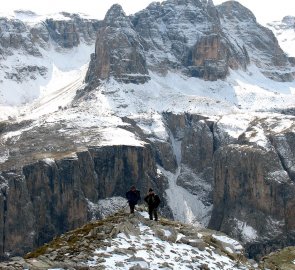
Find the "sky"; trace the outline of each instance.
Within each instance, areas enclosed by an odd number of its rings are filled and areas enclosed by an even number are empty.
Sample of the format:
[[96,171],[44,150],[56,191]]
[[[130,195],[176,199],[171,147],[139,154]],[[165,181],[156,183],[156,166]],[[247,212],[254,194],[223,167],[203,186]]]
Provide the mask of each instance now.
[[[117,3],[121,4],[124,10],[128,14],[132,14],[146,7],[149,3],[154,1],[148,0],[82,0],[84,1],[76,0],[44,0],[40,1],[32,0],[9,0],[2,3],[0,12],[3,13],[18,9],[31,10],[37,13],[43,14],[59,12],[59,11],[78,12],[84,13],[89,15],[92,17],[102,19],[109,8],[112,4]],[[251,10],[255,15],[258,21],[263,24],[276,20],[281,20],[286,15],[290,15],[295,16],[295,0],[239,0],[239,2]],[[216,5],[225,1],[223,0],[212,0]]]

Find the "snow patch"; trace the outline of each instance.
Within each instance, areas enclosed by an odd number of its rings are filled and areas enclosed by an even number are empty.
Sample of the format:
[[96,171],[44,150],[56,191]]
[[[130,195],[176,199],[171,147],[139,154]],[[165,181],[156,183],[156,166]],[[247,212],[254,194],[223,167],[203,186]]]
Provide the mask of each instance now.
[[[90,58],[90,54],[94,51],[94,45],[89,45],[82,42],[76,47],[72,49],[61,49],[57,51],[53,47],[47,50],[41,48],[39,49],[43,57],[36,57],[29,55],[25,55],[21,52],[17,51],[14,54],[7,57],[5,64],[0,71],[0,105],[5,106],[10,105],[15,106],[19,106],[23,104],[30,103],[38,98],[45,100],[49,100],[53,94],[72,84],[78,80],[83,81],[87,67]],[[16,68],[28,67],[26,66],[30,66],[44,69],[45,74],[36,73],[32,78],[25,76],[22,82],[12,79],[6,78],[6,72],[17,73]],[[31,106],[34,107],[38,107],[38,102]],[[66,98],[65,94],[62,98]]]
[[213,233],[212,237],[220,242],[226,247],[227,247],[229,252],[232,253],[236,253],[241,254],[243,252],[243,248],[241,244],[237,241],[228,237],[229,236],[221,235],[214,235]]
[[43,162],[50,166],[54,165],[55,164],[55,160],[52,158],[46,158],[42,160]]
[[207,206],[203,204],[203,203],[197,196],[192,194],[188,191],[182,187],[176,184],[177,177],[179,176],[180,170],[180,166],[177,170],[176,174],[166,171],[162,168],[160,168],[164,176],[166,176],[169,182],[169,187],[166,191],[167,198],[169,207],[172,211],[175,220],[178,220],[185,223],[194,224],[198,226],[202,225],[205,226],[209,224],[210,214],[212,210],[212,205]]
[[0,158],[0,164],[3,163],[9,159],[9,150],[7,149],[3,149],[5,150],[1,153]]
[[237,225],[242,235],[243,241],[246,242],[250,242],[256,240],[258,236],[257,231],[252,227],[246,224],[248,223],[244,222],[243,222],[239,220],[236,220]]
[[258,126],[251,127],[251,130],[245,132],[245,138],[247,138],[249,142],[254,143],[259,146],[265,149],[266,150],[270,150],[272,146],[265,134],[263,129],[261,126],[257,125]]
[[146,143],[136,138],[136,136],[132,133],[126,130],[118,128],[114,128],[110,127],[105,129],[101,131],[100,136],[101,134],[101,145],[124,145],[139,146],[143,147]]
[[295,35],[294,26],[292,25],[288,26],[286,23],[275,21],[277,22],[268,23],[266,26],[271,29],[274,33],[279,42],[281,48],[291,57],[295,57],[294,47],[295,39]]
[[281,170],[279,171],[269,172],[267,176],[267,179],[270,179],[271,181],[275,181],[279,183],[282,183],[289,182],[289,178],[288,174],[285,170]]
[[0,175],[1,182],[0,185],[0,190],[4,190],[9,188],[8,180],[3,177]]
[[217,122],[218,126],[219,127],[224,130],[227,134],[233,138],[238,139],[238,138],[247,128],[250,122],[253,120],[254,116],[242,114],[234,114],[230,115],[225,115],[220,118]]

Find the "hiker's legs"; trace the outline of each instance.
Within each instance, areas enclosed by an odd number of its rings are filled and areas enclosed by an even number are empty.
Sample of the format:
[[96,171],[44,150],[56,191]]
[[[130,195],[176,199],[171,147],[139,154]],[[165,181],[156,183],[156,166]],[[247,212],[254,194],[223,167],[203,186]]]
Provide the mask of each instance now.
[[129,202],[130,212],[130,213],[134,213],[135,205],[130,203]]
[[154,218],[155,216],[155,221],[158,221],[158,217],[157,208],[154,208],[153,210]]
[[153,209],[154,211],[153,207],[149,206],[148,209],[149,216],[150,220],[153,220]]

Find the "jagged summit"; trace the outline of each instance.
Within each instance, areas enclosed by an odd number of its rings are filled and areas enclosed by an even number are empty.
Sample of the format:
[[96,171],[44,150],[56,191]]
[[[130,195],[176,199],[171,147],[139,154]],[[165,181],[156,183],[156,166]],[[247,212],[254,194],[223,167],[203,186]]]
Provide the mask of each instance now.
[[142,39],[135,30],[129,18],[125,14],[121,6],[116,4],[111,7],[102,23],[103,26],[98,30],[95,48],[95,53],[91,55],[91,60],[85,80],[92,88],[98,86],[101,80],[110,79],[108,78],[113,77],[117,80],[124,83],[144,83],[149,80],[148,70],[146,65],[146,61],[142,44]]
[[214,270],[223,269],[245,270],[254,268],[244,256],[242,246],[236,241],[222,234],[161,218],[159,222],[148,220],[147,213],[141,211],[129,216],[124,210],[102,220],[92,222],[82,227],[55,238],[53,241],[26,255],[25,259],[17,258],[12,262],[0,264],[3,269],[9,265],[11,270],[20,268],[39,269],[57,268],[62,269],[101,269],[184,269],[210,269]]
[[117,4],[115,4],[111,6],[111,7],[107,12],[104,19],[104,24],[109,26],[124,27],[129,27],[131,23],[130,22],[129,18],[126,15],[121,5]]
[[[168,0],[161,3],[152,3],[145,9],[127,18],[120,6],[114,5],[108,12],[104,20],[104,27],[112,27],[112,37],[102,29],[99,32],[96,48],[103,48],[101,40],[112,40],[107,42],[112,44],[111,48],[97,49],[88,71],[86,82],[108,79],[113,76],[116,80],[128,83],[133,82],[142,83],[147,81],[148,76],[138,76],[138,74],[147,75],[149,70],[161,74],[166,74],[170,71],[179,72],[189,77],[195,77],[213,81],[224,79],[229,75],[231,70],[245,70],[252,64],[258,67],[264,75],[274,80],[283,81],[294,81],[294,68],[292,63],[280,48],[278,43],[272,32],[258,24],[253,13],[238,2],[232,1],[226,2],[216,7],[211,2],[194,0]],[[123,32],[130,40],[122,41],[123,37],[114,32]],[[112,59],[112,54],[116,55],[116,59]],[[132,51],[131,55],[127,51]]]
[[257,23],[256,18],[252,11],[247,8],[237,1],[227,1],[217,6],[217,7],[221,15],[229,18],[232,18],[238,21],[252,21],[253,23]]

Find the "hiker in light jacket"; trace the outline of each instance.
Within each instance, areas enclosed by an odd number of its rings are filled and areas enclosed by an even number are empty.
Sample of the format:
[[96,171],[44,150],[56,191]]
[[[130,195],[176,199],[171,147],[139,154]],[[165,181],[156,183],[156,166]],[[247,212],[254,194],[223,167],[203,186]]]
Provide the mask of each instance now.
[[147,196],[146,195],[144,199],[146,203],[147,201],[148,207],[148,211],[150,220],[153,220],[153,215],[154,217],[156,222],[158,219],[157,207],[159,206],[159,205],[161,201],[158,195],[155,194],[152,188],[150,188],[148,193]]

